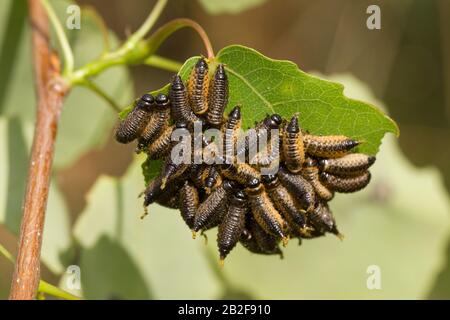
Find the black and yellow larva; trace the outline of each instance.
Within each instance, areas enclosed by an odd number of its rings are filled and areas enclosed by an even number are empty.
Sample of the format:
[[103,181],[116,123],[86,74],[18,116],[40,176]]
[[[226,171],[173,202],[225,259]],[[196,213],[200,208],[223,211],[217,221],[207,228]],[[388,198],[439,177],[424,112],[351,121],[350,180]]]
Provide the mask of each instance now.
[[186,180],[181,188],[179,192],[179,206],[181,215],[187,226],[191,229],[193,228],[195,215],[199,204],[199,196],[197,188],[188,180]]
[[246,196],[242,190],[239,190],[233,194],[228,205],[226,213],[222,221],[219,225],[217,237],[217,242],[220,255],[220,259],[222,263],[228,254],[236,245],[240,238],[245,226],[245,215],[247,211],[247,206],[248,202]]
[[284,130],[282,138],[283,140],[282,146],[283,154],[286,166],[288,170],[294,173],[298,173],[302,168],[302,166],[305,160],[305,154],[303,142],[303,136],[298,123],[298,116],[294,115],[290,121],[286,126]]
[[352,153],[336,159],[321,159],[317,162],[321,170],[332,174],[344,176],[351,175],[355,175],[360,174],[369,169],[375,161],[377,159],[373,156],[370,156],[365,154],[357,153]]
[[320,181],[319,174],[319,169],[317,166],[317,161],[309,157],[305,162],[303,168],[302,175],[313,187],[315,191],[317,196],[321,199],[327,201],[331,200],[334,196],[334,192],[328,188]]
[[154,110],[151,114],[148,121],[139,138],[138,137],[138,142],[137,151],[139,152],[145,149],[149,144],[153,143],[164,129],[168,126],[170,114],[170,108],[169,101],[168,97],[164,94],[158,94],[155,99],[155,105]]
[[226,122],[224,127],[223,138],[224,154],[226,163],[232,163],[234,160],[234,153],[239,131],[238,131],[241,127],[241,110],[240,106],[235,106],[229,114]]
[[305,148],[308,154],[315,157],[324,158],[338,158],[348,154],[348,152],[360,144],[360,142],[358,141],[342,135],[328,136],[319,136],[308,134],[304,134],[303,137]]
[[204,184],[205,190],[208,194],[214,189],[222,184],[222,178],[216,166],[211,166],[209,170],[207,175],[204,180]]
[[343,239],[343,235],[338,231],[334,216],[333,215],[328,206],[325,202],[318,201],[313,211],[310,215],[309,218],[316,228],[322,232],[329,232],[335,235],[341,239]]
[[118,142],[126,144],[131,142],[137,138],[141,133],[144,129],[147,123],[152,111],[154,104],[154,97],[150,94],[144,94],[135,104],[134,108],[128,114],[125,119],[120,122],[117,128],[115,137]]
[[220,213],[222,209],[223,211],[223,207],[227,201],[227,199],[236,189],[236,183],[230,180],[224,180],[222,184],[219,187],[212,191],[210,195],[199,205],[194,221],[193,231],[196,232],[209,226],[215,221],[214,217],[221,214]]
[[223,121],[223,113],[228,102],[228,96],[229,92],[228,83],[228,78],[223,64],[219,64],[216,69],[212,80],[210,86],[209,97],[210,95],[208,110],[206,116],[206,120],[209,125],[213,127],[220,127]]
[[293,174],[283,167],[280,168],[277,175],[281,182],[297,201],[306,212],[311,212],[314,207],[316,200],[316,194],[314,189],[310,183],[300,175]]
[[175,122],[180,121],[186,122],[190,124],[198,120],[197,115],[196,117],[189,105],[187,90],[180,76],[175,74],[169,90],[169,95],[171,103],[171,117]]
[[245,191],[248,196],[250,206],[253,216],[256,221],[266,232],[282,239],[284,245],[286,245],[288,240],[288,236],[286,232],[287,228],[287,222],[282,217],[279,212],[275,209],[274,205],[265,191],[263,184],[261,183],[259,179],[252,179],[247,185]]
[[189,78],[187,87],[188,89],[188,95],[192,110],[195,114],[200,115],[204,114],[208,109],[208,105],[209,83],[210,81],[208,73],[209,70],[208,65],[204,58],[200,58],[193,69]]
[[320,173],[320,180],[329,188],[337,192],[344,193],[350,193],[358,191],[366,187],[370,181],[371,175],[369,171],[367,171],[355,176],[343,177],[337,176],[324,172]]

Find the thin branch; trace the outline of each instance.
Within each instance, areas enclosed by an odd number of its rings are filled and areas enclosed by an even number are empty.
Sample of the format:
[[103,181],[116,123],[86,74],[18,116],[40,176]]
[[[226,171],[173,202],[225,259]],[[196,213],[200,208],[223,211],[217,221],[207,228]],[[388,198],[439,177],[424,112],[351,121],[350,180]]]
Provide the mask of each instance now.
[[145,36],[153,26],[157,20],[167,4],[167,0],[158,0],[158,1],[152,10],[150,14],[144,22],[136,32],[132,34],[126,42],[125,45],[129,47],[134,48],[139,41],[145,37]]
[[59,81],[60,77],[59,57],[50,49],[49,40],[49,25],[48,18],[40,0],[29,0],[29,13],[32,29],[33,57],[35,76],[35,83],[37,94],[37,109],[36,122],[28,174],[28,178],[23,207],[23,213],[20,230],[18,254],[16,261],[9,298],[15,300],[25,299],[30,300],[36,298],[40,277],[40,254],[42,242],[46,207],[48,198],[54,150],[59,118],[61,112],[63,100],[69,89]]
[[112,109],[117,113],[121,111],[122,109],[104,90],[91,81],[87,80],[86,80],[80,84],[90,89],[100,97],[105,100]]
[[47,0],[41,0],[42,4],[44,7],[52,25],[55,30],[57,37],[61,47],[64,60],[64,70],[63,74],[68,74],[72,72],[74,68],[74,58],[73,53],[66,35],[61,24],[52,7]]
[[170,71],[177,72],[181,69],[182,65],[182,63],[181,62],[170,59],[156,55],[152,55],[144,61],[144,64],[150,66]]

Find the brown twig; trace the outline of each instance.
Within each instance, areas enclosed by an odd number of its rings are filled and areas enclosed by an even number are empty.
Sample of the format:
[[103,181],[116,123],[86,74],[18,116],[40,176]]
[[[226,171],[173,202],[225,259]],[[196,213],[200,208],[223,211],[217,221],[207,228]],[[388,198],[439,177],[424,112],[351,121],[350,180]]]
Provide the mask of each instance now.
[[40,277],[40,256],[46,208],[49,190],[52,164],[58,123],[64,97],[68,90],[58,79],[60,74],[59,59],[55,53],[51,50],[49,42],[49,27],[48,18],[39,0],[28,0],[29,14],[32,30],[33,57],[35,76],[35,83],[37,95],[37,116],[28,174],[27,186],[24,201],[18,252],[11,288],[10,299],[35,299]]

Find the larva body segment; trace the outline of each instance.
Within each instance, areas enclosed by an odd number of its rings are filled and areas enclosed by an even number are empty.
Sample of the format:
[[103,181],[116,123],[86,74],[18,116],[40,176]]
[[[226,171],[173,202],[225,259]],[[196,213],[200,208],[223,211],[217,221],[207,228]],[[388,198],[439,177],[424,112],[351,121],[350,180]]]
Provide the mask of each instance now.
[[184,184],[180,190],[179,195],[179,206],[182,218],[191,230],[193,227],[195,215],[199,204],[199,197],[198,192],[195,186],[189,181],[185,181]]
[[346,177],[342,177],[323,172],[320,175],[320,180],[329,188],[337,192],[344,193],[350,193],[358,191],[366,187],[370,181],[371,175],[369,171],[366,171],[359,175]]
[[359,145],[359,142],[348,137],[342,135],[328,136],[317,136],[308,134],[304,134],[303,140],[307,153],[313,156],[323,158],[337,158],[341,157],[345,155],[351,150],[355,147]]
[[248,197],[253,216],[256,222],[267,232],[282,239],[284,244],[286,244],[288,239],[285,231],[287,228],[287,224],[280,214],[275,208],[269,197],[265,191],[263,186],[258,179],[254,179],[249,182],[247,187],[245,190]]
[[229,202],[228,208],[224,217],[218,228],[217,240],[220,256],[220,260],[223,261],[228,254],[236,245],[240,238],[245,226],[245,216],[247,209],[247,200],[243,191],[239,190],[233,194]]
[[208,109],[208,105],[209,83],[210,81],[208,73],[208,65],[202,57],[196,64],[191,73],[188,83],[188,95],[192,109],[195,114],[200,115],[204,114]]
[[313,210],[316,198],[316,194],[314,189],[312,185],[305,179],[300,175],[295,175],[291,173],[286,169],[284,167],[280,167],[277,175],[283,185],[291,194],[294,198],[301,206],[306,212],[310,212]]
[[194,122],[199,120],[197,116],[193,112],[189,104],[187,90],[180,76],[176,75],[174,77],[170,87],[169,94],[170,99],[171,103],[171,114],[172,118],[175,122],[182,121],[191,124]]
[[374,156],[370,156],[360,153],[352,153],[336,159],[322,159],[318,161],[319,166],[321,170],[333,174],[343,176],[353,175],[357,175],[362,173],[370,168],[376,159]]
[[245,163],[225,164],[220,165],[220,171],[223,176],[231,180],[235,180],[241,184],[245,185],[253,179],[260,179],[261,175],[259,171],[251,166]]
[[298,123],[298,117],[296,114],[287,125],[283,133],[283,141],[282,145],[283,149],[283,154],[286,166],[290,172],[296,173],[300,171],[305,160],[305,154],[303,142],[303,136]]
[[291,195],[288,191],[280,182],[278,178],[274,175],[267,175],[263,176],[263,180],[266,191],[276,208],[289,223],[291,228],[297,230],[299,228],[304,229],[306,226],[306,219],[305,212],[295,201]]
[[220,127],[223,121],[223,114],[226,106],[228,102],[228,78],[225,71],[223,64],[219,64],[215,71],[213,80],[211,82],[209,96],[209,105],[206,117],[207,122],[210,126],[218,128]]
[[138,140],[138,145],[137,150],[140,151],[144,150],[148,145],[154,142],[161,133],[168,125],[170,115],[170,111],[169,100],[167,96],[163,94],[159,94],[155,100],[155,104],[156,104],[147,124],[143,130]]
[[221,176],[216,167],[217,166],[211,166],[208,172],[208,174],[205,178],[204,182],[204,186],[207,193],[209,193],[220,185],[222,184],[222,180]]
[[178,194],[176,194],[169,197],[161,197],[157,200],[155,202],[165,207],[173,209],[179,209],[179,199]]
[[318,197],[323,200],[327,201],[331,200],[334,196],[334,192],[329,189],[320,181],[319,176],[319,169],[317,166],[317,162],[310,158],[306,160],[304,168],[302,172],[303,177],[312,185]]
[[152,203],[154,203],[162,193],[161,188],[162,181],[161,180],[161,176],[159,175],[152,180],[151,180],[146,188],[143,193],[145,197],[144,198],[144,207],[146,207]]
[[228,197],[234,191],[236,191],[236,186],[234,182],[227,180],[225,180],[219,187],[212,191],[210,195],[200,204],[197,210],[194,221],[193,230],[195,232],[205,228],[206,226],[210,226],[212,221],[214,221],[215,215],[220,215],[221,210],[226,202]]
[[144,94],[138,101],[132,111],[128,114],[126,118],[120,122],[116,130],[116,135],[115,133],[116,140],[120,143],[126,144],[131,142],[137,138],[141,134],[145,127],[150,117],[154,104],[154,97],[149,94]]
[[161,134],[153,143],[148,146],[146,150],[145,150],[149,158],[153,160],[156,159],[164,158],[166,156],[170,153],[171,137],[172,133],[175,128],[175,125],[170,125],[172,126],[167,127],[163,130]]

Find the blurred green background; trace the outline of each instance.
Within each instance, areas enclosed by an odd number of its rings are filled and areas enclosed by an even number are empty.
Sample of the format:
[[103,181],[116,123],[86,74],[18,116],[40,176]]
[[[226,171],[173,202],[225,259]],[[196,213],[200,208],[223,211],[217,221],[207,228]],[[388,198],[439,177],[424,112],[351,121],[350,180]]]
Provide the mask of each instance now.
[[[353,195],[337,196],[331,204],[341,230],[347,238],[342,242],[331,236],[298,245],[291,240],[286,250],[284,259],[253,255],[239,247],[229,256],[223,269],[218,269],[214,230],[208,232],[208,244],[202,238],[194,240],[177,212],[156,206],[150,207],[151,215],[141,222],[141,202],[136,197],[143,187],[140,165],[144,158],[133,157],[133,146],[118,145],[111,136],[117,116],[104,102],[84,88],[75,88],[65,103],[58,138],[54,172],[43,243],[43,279],[68,289],[66,268],[70,265],[80,266],[82,289],[72,291],[90,299],[172,298],[181,299],[247,298],[294,299],[335,298],[386,299],[450,299],[450,293],[450,142],[450,2],[446,0],[399,0],[395,1],[357,0],[239,0],[235,1],[217,0],[172,0],[160,18],[159,25],[175,17],[186,17],[196,20],[206,29],[216,50],[230,44],[242,44],[256,49],[269,57],[292,60],[302,69],[345,84],[347,96],[371,102],[387,111],[400,127],[401,137],[386,136],[373,169],[374,178],[368,189]],[[0,9],[0,243],[15,254],[33,125],[35,102],[30,55],[29,25],[26,19],[26,2],[22,0],[1,0]],[[172,73],[148,67],[141,66],[129,68],[113,68],[95,80],[123,106],[141,93],[164,86]],[[118,43],[142,23],[156,1],[80,0],[78,4],[97,10],[110,30],[112,43]],[[82,11],[81,30],[67,31],[78,63],[82,64],[99,55],[102,49],[101,33],[88,11]],[[181,61],[204,52],[198,36],[190,30],[181,30],[170,38],[159,51],[160,55]],[[7,298],[11,279],[12,265],[0,256],[0,298]],[[366,29],[366,9],[372,3],[381,7],[382,30]],[[377,265],[381,272],[381,290],[367,289],[368,266]],[[62,20],[66,15],[67,1],[51,1]]]

